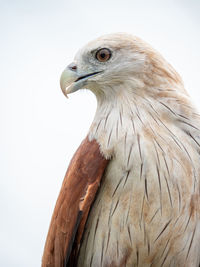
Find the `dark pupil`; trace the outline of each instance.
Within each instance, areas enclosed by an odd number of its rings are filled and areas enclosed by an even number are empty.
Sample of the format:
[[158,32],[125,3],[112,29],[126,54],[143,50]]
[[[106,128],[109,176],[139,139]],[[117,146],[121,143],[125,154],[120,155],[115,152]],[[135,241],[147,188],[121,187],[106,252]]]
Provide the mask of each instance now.
[[100,55],[103,60],[106,56],[106,53],[102,52]]

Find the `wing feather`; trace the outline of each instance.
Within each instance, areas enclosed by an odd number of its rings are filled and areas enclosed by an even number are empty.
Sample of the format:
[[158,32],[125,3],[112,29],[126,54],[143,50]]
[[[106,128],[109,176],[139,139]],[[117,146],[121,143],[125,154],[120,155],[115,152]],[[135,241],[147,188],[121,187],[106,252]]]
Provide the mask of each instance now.
[[81,239],[90,208],[93,202],[104,171],[108,163],[108,161],[101,155],[98,143],[94,140],[90,142],[87,136],[81,144],[72,159],[69,166],[64,179],[56,204],[52,217],[45,245],[42,261],[42,267],[52,267],[75,266],[75,263],[80,245]]

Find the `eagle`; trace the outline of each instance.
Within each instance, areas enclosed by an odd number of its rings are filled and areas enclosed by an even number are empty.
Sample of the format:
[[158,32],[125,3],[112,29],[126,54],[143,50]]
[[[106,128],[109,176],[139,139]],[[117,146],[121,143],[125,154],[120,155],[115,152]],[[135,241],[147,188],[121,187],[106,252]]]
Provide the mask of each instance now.
[[97,109],[92,123],[87,135],[71,160],[58,197],[51,221],[44,249],[42,261],[42,267],[118,267],[123,266],[129,267],[138,266],[142,267],[169,266],[194,267],[200,265],[200,116],[184,87],[182,79],[172,66],[155,50],[148,44],[139,38],[125,33],[115,33],[102,36],[90,42],[77,52],[73,62],[66,67],[61,76],[60,85],[65,96],[79,90],[86,88],[95,94],[97,101]]

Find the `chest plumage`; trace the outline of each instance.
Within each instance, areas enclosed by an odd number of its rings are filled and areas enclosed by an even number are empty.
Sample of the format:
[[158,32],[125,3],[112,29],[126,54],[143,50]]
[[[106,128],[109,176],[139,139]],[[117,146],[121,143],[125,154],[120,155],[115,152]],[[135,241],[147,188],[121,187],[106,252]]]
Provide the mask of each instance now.
[[[101,266],[185,266],[196,266],[199,259],[199,194],[199,164],[195,164],[199,159],[199,153],[197,145],[188,133],[181,126],[174,114],[174,123],[165,118],[164,114],[166,111],[162,104],[156,106],[154,101],[149,99],[148,101],[143,100],[139,108],[127,101],[129,105],[123,108],[113,108],[105,114],[101,111],[96,117],[90,131],[90,139],[95,138],[100,144],[104,154],[112,158],[106,169],[99,192],[89,216],[79,257],[79,266]],[[161,117],[156,109],[163,115]]]

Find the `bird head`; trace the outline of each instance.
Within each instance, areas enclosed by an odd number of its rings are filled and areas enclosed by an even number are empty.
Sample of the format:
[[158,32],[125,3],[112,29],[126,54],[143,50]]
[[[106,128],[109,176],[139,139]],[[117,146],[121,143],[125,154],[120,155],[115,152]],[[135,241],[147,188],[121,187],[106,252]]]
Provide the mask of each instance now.
[[80,50],[76,55],[73,62],[66,67],[61,76],[60,82],[61,88],[65,96],[76,91],[84,88],[89,89],[99,98],[107,98],[119,95],[124,94],[128,91],[134,91],[140,94],[149,93],[153,93],[148,89],[157,87],[161,88],[173,83],[182,84],[181,78],[171,66],[171,65],[167,63],[161,55],[150,46],[140,39],[131,35],[122,33],[105,35],[89,43]]

